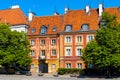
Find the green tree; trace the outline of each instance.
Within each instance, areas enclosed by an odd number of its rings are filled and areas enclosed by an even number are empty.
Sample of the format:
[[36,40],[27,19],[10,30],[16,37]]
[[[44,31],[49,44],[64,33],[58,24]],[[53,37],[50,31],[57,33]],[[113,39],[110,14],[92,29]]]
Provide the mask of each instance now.
[[115,15],[111,15],[105,12],[104,14],[103,12],[102,21],[104,21],[104,24],[101,24],[100,28],[101,26],[100,31],[99,29],[96,33],[95,40],[92,41],[88,43],[84,51],[83,50],[83,55],[82,57],[88,67],[90,64],[94,64],[94,65],[98,67],[96,68],[106,68],[107,70],[106,69],[106,74],[110,75],[112,69],[117,68],[119,69],[117,70],[120,70],[119,66],[120,68],[120,26],[117,21],[116,18],[116,16]]
[[10,30],[10,26],[5,24],[0,24],[0,65],[7,66],[9,66],[16,65],[20,67],[24,67],[28,66],[31,62],[32,59],[28,56],[30,51],[30,45],[27,37],[25,33],[23,32],[12,31]]

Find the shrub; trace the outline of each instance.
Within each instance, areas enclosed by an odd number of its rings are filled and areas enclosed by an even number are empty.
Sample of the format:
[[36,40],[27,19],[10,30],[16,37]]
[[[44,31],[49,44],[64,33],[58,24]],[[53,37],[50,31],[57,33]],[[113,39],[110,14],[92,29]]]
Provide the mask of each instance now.
[[70,69],[66,68],[59,68],[58,70],[58,74],[62,75],[67,74],[80,74],[82,71],[82,69],[74,68],[68,68]]

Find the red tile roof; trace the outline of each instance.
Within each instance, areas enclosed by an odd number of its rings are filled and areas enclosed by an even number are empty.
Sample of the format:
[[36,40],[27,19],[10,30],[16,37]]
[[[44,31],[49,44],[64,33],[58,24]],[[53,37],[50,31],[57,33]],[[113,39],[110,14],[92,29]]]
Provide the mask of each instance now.
[[[86,14],[85,10],[69,10],[68,13],[67,13],[62,16],[58,15],[60,16],[46,16],[38,17],[34,17],[32,22],[31,22],[29,31],[28,32],[29,36],[30,34],[33,35],[38,35],[40,34],[40,30],[41,26],[46,25],[44,26],[49,26],[47,34],[55,34],[61,31],[63,32],[65,28],[65,25],[72,25],[72,31],[77,31],[81,30],[81,26],[84,24],[89,24],[89,30],[98,30],[99,28],[99,23],[100,19],[98,13],[98,9],[91,9],[90,11],[90,15]],[[109,13],[111,14],[115,14],[117,15],[117,19],[120,23],[120,10],[119,12],[118,8],[105,8],[104,11]],[[33,34],[31,34],[31,30],[32,28],[36,28],[36,32]],[[52,29],[55,25],[57,27],[57,31],[55,32],[52,31]]]
[[[60,31],[62,24],[62,16],[61,15],[58,15],[54,16],[49,16],[35,17],[37,16],[34,17],[32,22],[30,23],[30,27],[28,33],[28,35],[39,35],[40,34],[40,30],[42,26],[44,26],[48,27],[47,35],[48,34],[55,34],[59,31]],[[33,34],[31,32],[32,28],[36,28],[36,32]],[[53,27],[55,27],[56,25],[56,31],[52,31]]]
[[[64,30],[65,25],[69,24],[72,25],[72,29],[73,31],[77,30],[81,30],[82,23],[83,24],[89,24],[89,30],[98,30],[99,26],[98,23],[99,25],[100,18],[97,16],[99,16],[98,13],[98,9],[91,9],[90,11],[90,15],[87,15],[85,11],[86,10],[72,10],[68,11],[68,13],[64,15],[64,22],[62,28]],[[120,22],[120,11],[118,11],[118,8],[106,8],[105,7],[104,12],[107,12],[111,14],[115,14],[117,17],[118,22]]]
[[16,9],[12,9],[0,10],[0,23],[5,23],[5,22],[11,25],[24,24],[28,24],[27,18],[26,17],[22,11],[21,9],[17,8]]

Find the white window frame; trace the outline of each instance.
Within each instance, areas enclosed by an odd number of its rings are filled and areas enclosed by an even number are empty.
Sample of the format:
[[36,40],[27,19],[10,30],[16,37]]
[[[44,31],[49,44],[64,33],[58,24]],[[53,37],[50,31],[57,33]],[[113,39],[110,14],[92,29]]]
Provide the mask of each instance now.
[[[41,42],[41,45],[45,45],[45,41],[43,38],[40,42]],[[44,42],[44,43],[42,42],[43,40]]]
[[[83,42],[83,36],[81,35],[77,35],[76,38],[76,42],[79,43]],[[81,40],[80,38],[81,36]],[[79,38],[79,39],[78,40],[78,38]]]
[[[52,49],[52,56],[56,56],[56,49]],[[53,54],[53,51],[55,51],[55,54]]]
[[31,56],[35,56],[35,50],[31,50]]
[[56,39],[52,39],[51,42],[53,45],[56,44]]
[[77,68],[82,69],[82,63],[77,63]]
[[[45,51],[46,50],[41,50],[41,56],[45,56]],[[44,51],[44,53],[42,52]]]
[[70,36],[66,36],[65,39],[66,43],[71,43],[72,41],[72,37]]
[[[72,48],[70,47],[66,47],[65,50],[65,56],[72,56]],[[70,51],[70,53],[67,52]]]
[[56,64],[52,64],[51,68],[52,66],[52,69],[54,69],[56,68]]
[[87,42],[89,42],[94,39],[94,35],[88,35],[87,38]]
[[34,69],[34,64],[31,64],[31,69]]
[[30,45],[33,45],[31,46],[35,45],[35,40],[31,39],[30,41]]
[[65,31],[68,32],[72,31],[72,25],[66,25],[65,27]]
[[[82,51],[83,48],[81,47],[76,47],[76,56],[77,56],[82,56]],[[81,53],[78,52],[78,48],[79,49],[81,50]],[[80,54],[81,54],[81,55],[80,55]]]
[[66,63],[66,68],[71,68],[71,63]]

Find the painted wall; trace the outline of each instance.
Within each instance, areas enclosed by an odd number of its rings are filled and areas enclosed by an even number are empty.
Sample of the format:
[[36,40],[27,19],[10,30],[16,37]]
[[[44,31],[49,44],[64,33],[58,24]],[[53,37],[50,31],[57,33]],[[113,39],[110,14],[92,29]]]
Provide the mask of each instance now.
[[[29,37],[29,40],[35,40],[35,46],[34,44],[31,48],[31,50],[35,50],[35,56],[32,56],[33,60],[34,61],[30,64],[34,64],[34,68],[30,70],[32,71],[30,72],[34,72],[32,73],[36,72],[36,67],[39,68],[39,65],[41,61],[46,61],[44,62],[48,64],[48,70],[49,74],[51,72],[56,72],[59,67],[59,37],[53,36],[48,37],[44,36],[46,37]],[[41,50],[45,50],[45,59],[39,59],[40,56],[41,58]],[[55,49],[56,51],[56,55],[54,56],[52,56],[52,49]],[[56,40],[56,44],[52,44],[52,39],[55,39]],[[45,45],[43,45],[41,44],[41,40],[45,40]],[[51,66],[54,65],[55,64],[55,66]],[[34,60],[35,59],[37,60]]]

